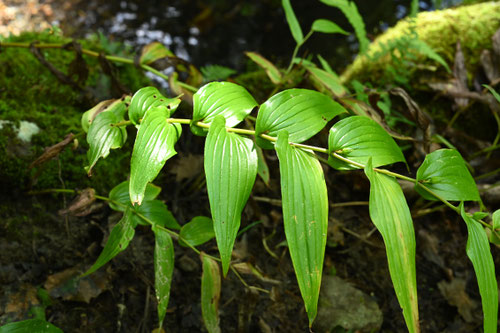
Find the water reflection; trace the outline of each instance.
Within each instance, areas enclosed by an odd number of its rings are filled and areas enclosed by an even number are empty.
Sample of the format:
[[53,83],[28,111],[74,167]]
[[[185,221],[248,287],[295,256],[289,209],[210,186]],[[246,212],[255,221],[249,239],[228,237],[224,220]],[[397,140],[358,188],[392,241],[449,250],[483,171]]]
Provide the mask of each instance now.
[[[246,59],[243,52],[249,50],[258,52],[283,66],[288,62],[295,45],[288,28],[281,6],[281,0],[210,0],[204,1],[172,0],[167,2],[158,0],[106,1],[92,0],[88,1],[76,0],[74,6],[76,15],[69,14],[63,25],[64,29],[82,37],[94,32],[98,32],[139,48],[153,41],[158,41],[164,44],[178,56],[193,63],[198,67],[208,64],[220,64],[240,70],[245,70]],[[384,0],[378,1],[360,0],[356,3],[369,31],[374,35],[393,25],[399,19],[407,15],[411,0]],[[303,49],[312,54],[320,53],[335,64],[337,68],[347,65],[357,51],[358,46],[353,34],[347,37],[318,34],[312,37]],[[353,30],[343,15],[339,10],[312,0],[291,0],[303,30],[307,32],[314,19],[327,17],[349,31]],[[421,1],[420,8],[429,8],[429,3]]]

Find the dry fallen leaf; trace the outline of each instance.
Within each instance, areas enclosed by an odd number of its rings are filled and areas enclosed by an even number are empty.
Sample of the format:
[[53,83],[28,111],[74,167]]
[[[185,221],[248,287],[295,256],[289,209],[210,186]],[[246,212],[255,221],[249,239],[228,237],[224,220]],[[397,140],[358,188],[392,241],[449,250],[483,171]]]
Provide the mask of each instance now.
[[89,276],[83,278],[79,278],[82,271],[81,267],[76,266],[48,276],[46,281],[44,287],[48,292],[51,297],[58,298],[65,300],[78,301],[88,303],[102,293],[110,288],[109,274],[103,273],[98,271]]
[[60,154],[68,144],[72,142],[74,138],[74,134],[70,133],[65,137],[65,139],[64,140],[52,146],[48,147],[46,147],[43,154],[30,164],[29,168],[31,169],[37,166],[41,165],[50,160],[54,158]]
[[59,211],[59,215],[67,215],[80,216],[78,217],[89,215],[92,211],[92,204],[95,200],[95,190],[92,188],[87,188],[80,192],[80,193],[72,202],[67,208]]
[[171,170],[176,176],[176,181],[179,182],[185,179],[191,179],[203,172],[203,166],[204,160],[202,155],[186,154],[188,155],[180,154],[178,159],[177,163]]
[[450,305],[458,307],[458,311],[462,318],[467,322],[472,322],[475,320],[474,313],[477,307],[476,302],[470,299],[465,290],[466,283],[464,279],[458,278],[453,278],[450,282],[443,280],[438,283],[438,287],[441,293]]

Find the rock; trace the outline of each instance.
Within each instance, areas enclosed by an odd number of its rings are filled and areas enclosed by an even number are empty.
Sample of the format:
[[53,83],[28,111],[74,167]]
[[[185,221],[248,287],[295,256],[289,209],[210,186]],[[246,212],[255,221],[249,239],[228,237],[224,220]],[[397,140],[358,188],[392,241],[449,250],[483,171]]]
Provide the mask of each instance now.
[[334,328],[339,326],[347,330],[366,332],[374,332],[379,330],[382,324],[383,318],[382,313],[376,302],[366,294],[352,286],[350,283],[336,276],[324,276],[321,287],[318,311],[318,315],[315,322],[314,331],[319,333],[328,332],[332,332]]

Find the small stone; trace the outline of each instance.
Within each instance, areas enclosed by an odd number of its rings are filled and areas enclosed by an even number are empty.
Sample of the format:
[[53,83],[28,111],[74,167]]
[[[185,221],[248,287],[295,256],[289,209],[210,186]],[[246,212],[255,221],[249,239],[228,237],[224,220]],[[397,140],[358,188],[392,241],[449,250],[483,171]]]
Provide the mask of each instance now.
[[337,327],[341,327],[348,330],[363,332],[374,332],[379,331],[383,321],[382,313],[377,303],[366,294],[352,286],[352,285],[337,276],[323,276],[318,309],[318,314],[314,326],[314,331],[320,333],[327,332],[331,332]]

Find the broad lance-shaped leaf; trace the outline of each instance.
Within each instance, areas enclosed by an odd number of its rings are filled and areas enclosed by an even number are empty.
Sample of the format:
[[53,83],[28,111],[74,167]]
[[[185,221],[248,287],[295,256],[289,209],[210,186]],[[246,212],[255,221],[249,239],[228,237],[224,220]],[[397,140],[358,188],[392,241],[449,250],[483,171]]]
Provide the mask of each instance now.
[[[454,201],[479,201],[480,199],[478,190],[474,180],[469,172],[461,155],[455,149],[440,149],[431,153],[426,156],[424,161],[417,171],[416,179],[420,183],[444,199]],[[436,198],[416,184],[415,188],[426,200],[437,200]]]
[[159,323],[159,328],[161,329],[166,312],[169,300],[174,264],[174,250],[172,240],[168,232],[158,227],[158,225],[154,225],[152,229],[155,235],[154,265],[155,275],[155,292],[158,303],[157,307]]
[[170,113],[165,107],[156,107],[147,113],[139,128],[133,150],[131,160],[130,187],[130,199],[133,204],[137,203],[140,205],[144,197],[144,194],[147,183],[154,180],[168,159],[176,154],[174,146],[181,134],[181,126],[178,124],[172,124],[167,122],[167,118]]
[[267,75],[274,84],[278,84],[281,82],[282,78],[281,72],[279,70],[275,65],[261,55],[257,53],[253,52],[245,52],[245,53],[250,59],[256,63],[262,68],[265,70]]
[[183,225],[180,231],[179,244],[183,246],[187,246],[187,244],[193,246],[197,246],[203,244],[208,241],[215,237],[213,222],[211,218],[203,216],[196,216],[189,222]]
[[366,36],[366,31],[365,27],[364,22],[360,14],[354,1],[344,0],[319,0],[322,2],[330,6],[336,7],[342,11],[354,29],[359,42],[360,53],[366,52],[370,43],[369,39]]
[[135,93],[132,98],[128,110],[129,119],[131,120],[133,124],[138,125],[141,118],[144,118],[147,111],[159,106],[164,106],[168,112],[167,118],[171,116],[175,111],[180,103],[181,100],[178,98],[168,98],[162,95],[157,88],[151,86],[142,88]]
[[381,234],[385,243],[390,275],[399,303],[402,308],[406,324],[409,332],[419,332],[418,311],[416,280],[415,250],[416,244],[412,220],[408,206],[401,188],[395,178],[375,172],[370,158],[365,168],[365,172],[370,181],[369,213],[372,221]]
[[234,133],[227,132],[223,116],[218,116],[213,121],[206,139],[205,148],[205,158],[204,163],[207,187],[217,243],[220,252],[224,276],[227,275],[233,247],[238,230],[240,226],[241,214],[250,194],[256,178],[257,170],[257,154],[252,140],[240,136]]
[[118,119],[122,120],[129,104],[131,100],[131,97],[127,95],[119,99],[112,99],[103,101],[99,103],[95,106],[83,114],[81,120],[82,129],[87,133],[91,124],[97,116],[99,114],[102,112],[112,112],[116,115]]
[[144,200],[140,206],[134,206],[133,208],[135,212],[141,215],[134,214],[133,219],[134,225],[140,224],[141,225],[150,225],[141,217],[147,218],[148,220],[156,225],[171,229],[180,230],[180,226],[177,221],[167,207],[162,201],[158,200]]
[[46,321],[41,319],[29,319],[27,320],[12,322],[7,324],[0,327],[0,333],[59,333],[63,333],[63,331],[57,327]]
[[279,163],[281,178],[282,206],[285,232],[292,261],[309,320],[309,326],[311,326],[317,314],[317,306],[322,274],[328,224],[328,201],[327,190],[322,168],[316,157],[310,152],[289,145],[287,131],[281,131],[278,136],[276,147]]
[[108,262],[118,254],[126,249],[132,239],[133,239],[135,232],[134,226],[131,218],[133,213],[131,208],[127,208],[124,213],[122,218],[113,228],[105,245],[103,250],[96,261],[87,272],[84,273],[82,277],[86,276],[94,272]]
[[490,242],[496,245],[500,245],[500,236],[496,236],[500,233],[500,209],[497,209],[492,215],[492,221],[493,231],[495,231],[495,233],[492,232],[490,236]]
[[191,124],[191,130],[196,135],[204,136],[208,134],[206,130],[195,125],[196,122],[201,121],[208,124],[212,122],[217,115],[223,116],[226,120],[226,127],[233,127],[240,123],[258,104],[245,88],[236,84],[228,82],[211,82],[200,88],[193,96],[193,116]]
[[257,169],[258,174],[261,178],[265,185],[269,187],[270,183],[270,173],[269,168],[267,164],[265,156],[261,147],[256,146],[257,153],[258,159],[258,171]]
[[362,116],[350,116],[336,123],[330,130],[329,135],[328,148],[330,156],[328,162],[334,169],[343,170],[359,169],[359,168],[331,156],[332,151],[355,162],[366,165],[368,159],[372,158],[372,166],[375,167],[400,162],[405,162],[405,158],[400,149],[392,138],[383,128],[370,118]]
[[315,87],[320,90],[326,88],[329,92],[335,96],[339,97],[344,95],[349,92],[342,84],[339,78],[335,75],[319,68],[311,66],[306,66],[307,71],[311,74],[311,78]]
[[497,332],[498,309],[498,286],[495,273],[495,265],[490,250],[488,239],[485,231],[481,224],[468,215],[465,211],[463,202],[460,203],[461,215],[467,226],[468,232],[468,238],[466,248],[467,255],[473,264],[477,279],[482,302],[484,321],[483,325],[485,333],[493,333]]
[[[125,211],[127,206],[131,206],[129,190],[129,181],[124,181],[116,186],[109,192],[108,197],[110,199],[109,204],[110,208],[117,211]],[[145,192],[144,197],[144,201],[149,201],[154,200],[158,196],[161,191],[161,187],[155,185],[151,183],[148,183]]]
[[304,41],[303,33],[299,23],[296,17],[290,2],[290,0],[282,0],[282,6],[285,12],[286,18],[287,21],[293,37],[295,40],[297,44],[302,44]]
[[201,304],[203,320],[206,328],[209,333],[220,333],[221,331],[219,325],[219,315],[218,311],[221,289],[221,278],[218,263],[201,252],[200,257],[203,265],[203,269],[201,285]]
[[326,126],[329,121],[339,114],[345,112],[345,109],[339,104],[327,96],[315,91],[304,89],[288,89],[273,96],[263,104],[260,107],[256,123],[257,144],[263,148],[270,149],[274,146],[268,141],[258,137],[258,135],[265,134],[272,136],[277,136],[279,131],[284,130],[288,131],[290,134],[289,138],[291,142],[299,143],[308,139],[313,136]]
[[109,154],[111,149],[121,148],[127,138],[126,127],[117,127],[112,125],[122,120],[117,117],[115,113],[111,112],[101,112],[94,120],[90,126],[87,136],[87,141],[90,147],[87,153],[87,155],[89,162],[89,166],[85,167],[86,170],[90,176],[92,169],[100,158],[106,158]]
[[325,19],[318,19],[313,22],[311,29],[312,31],[326,33],[330,34],[337,33],[348,35],[349,33],[344,30],[336,24],[329,20]]
[[161,58],[175,57],[175,54],[173,53],[162,44],[158,42],[153,42],[146,45],[142,48],[141,53],[139,60],[139,64],[147,64],[145,65],[151,64],[158,60],[163,59]]

